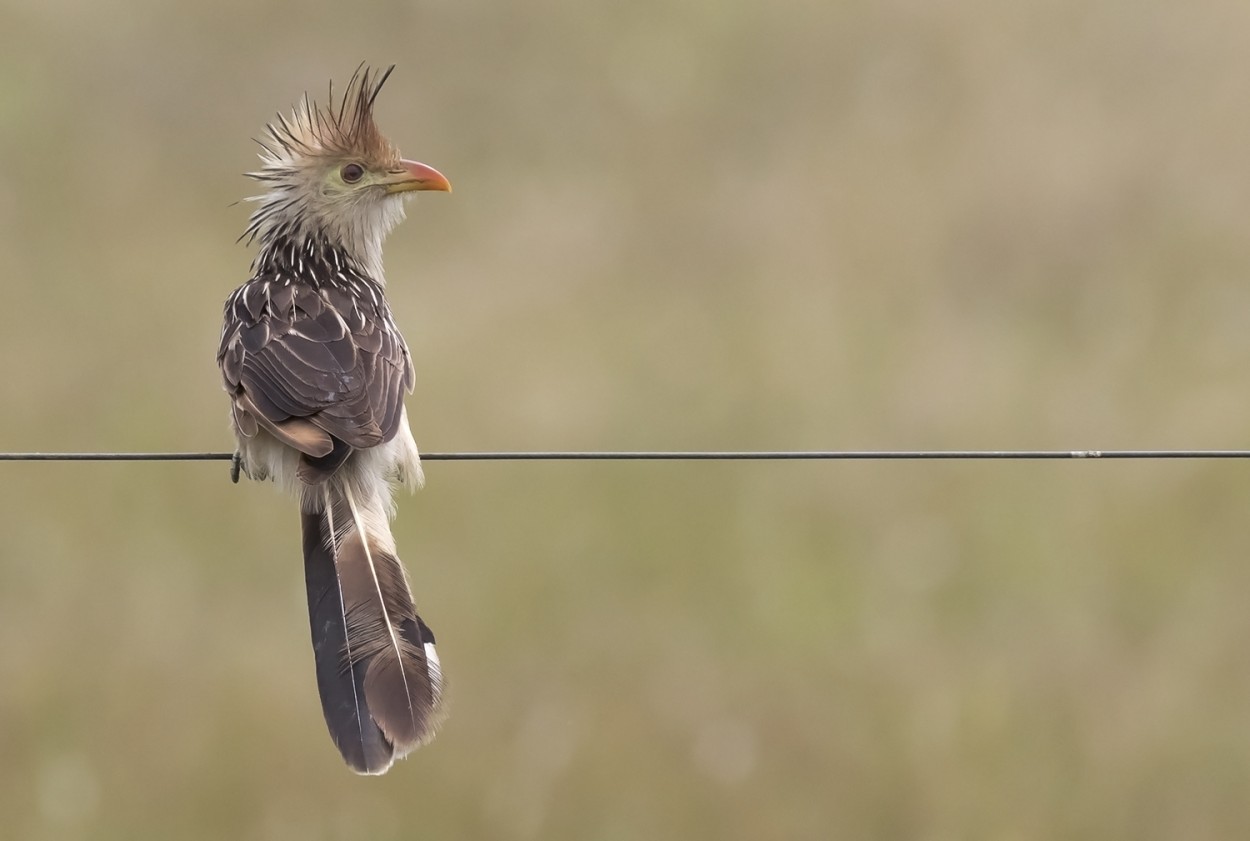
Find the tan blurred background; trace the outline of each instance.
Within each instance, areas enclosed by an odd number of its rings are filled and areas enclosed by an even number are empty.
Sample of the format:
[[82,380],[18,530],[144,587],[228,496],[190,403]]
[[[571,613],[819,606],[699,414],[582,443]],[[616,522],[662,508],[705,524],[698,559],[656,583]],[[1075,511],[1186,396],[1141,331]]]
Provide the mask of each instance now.
[[[214,358],[222,300],[247,274],[245,179],[264,120],[364,60],[400,65],[379,102],[379,122],[407,154],[442,168],[457,192],[415,201],[387,251],[393,305],[419,365],[411,413],[423,449],[1243,447],[1250,442],[1250,7],[1245,2],[767,2],[97,3],[75,0],[4,0],[0,7],[0,450],[218,450],[230,447]],[[1217,839],[1250,836],[1250,465],[1196,461],[1139,463],[429,464],[427,490],[402,502],[396,534],[452,683],[452,715],[438,740],[378,780],[350,776],[325,733],[312,675],[295,510],[269,486],[229,484],[226,464],[0,464],[0,837],[20,839]]]

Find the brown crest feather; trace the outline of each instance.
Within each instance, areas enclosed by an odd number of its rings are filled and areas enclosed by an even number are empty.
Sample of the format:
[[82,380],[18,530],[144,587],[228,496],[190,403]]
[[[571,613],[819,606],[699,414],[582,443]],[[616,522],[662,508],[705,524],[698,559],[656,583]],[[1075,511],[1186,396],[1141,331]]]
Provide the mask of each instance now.
[[249,175],[260,180],[270,180],[275,171],[285,170],[304,157],[356,157],[371,165],[390,165],[398,160],[398,152],[379,130],[373,118],[373,108],[380,91],[394,69],[394,64],[377,72],[362,63],[351,76],[341,96],[336,95],[331,81],[326,103],[317,103],[306,94],[289,116],[279,113],[266,127],[266,136],[258,142],[262,149],[263,170]]

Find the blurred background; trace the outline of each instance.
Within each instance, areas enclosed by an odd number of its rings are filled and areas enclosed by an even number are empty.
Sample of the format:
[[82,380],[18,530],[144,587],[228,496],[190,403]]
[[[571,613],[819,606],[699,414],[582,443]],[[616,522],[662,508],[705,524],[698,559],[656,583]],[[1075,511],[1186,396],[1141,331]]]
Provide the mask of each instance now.
[[[223,450],[231,447],[215,358],[222,301],[246,276],[252,252],[234,240],[245,224],[258,134],[275,112],[367,61],[399,66],[379,101],[378,122],[407,155],[440,167],[457,191],[416,201],[387,247],[390,296],[419,368],[410,414],[422,449],[1215,448],[1250,446],[1250,5],[1239,3],[738,0],[199,4],[0,1],[0,450]],[[325,733],[312,672],[295,506],[268,485],[230,485],[226,464],[0,464],[0,834],[17,839],[1110,839],[1232,838],[1250,835],[1250,471],[1237,461],[1032,463],[429,463],[427,490],[401,500],[396,536],[451,682],[451,715],[439,739],[378,780],[351,776]]]

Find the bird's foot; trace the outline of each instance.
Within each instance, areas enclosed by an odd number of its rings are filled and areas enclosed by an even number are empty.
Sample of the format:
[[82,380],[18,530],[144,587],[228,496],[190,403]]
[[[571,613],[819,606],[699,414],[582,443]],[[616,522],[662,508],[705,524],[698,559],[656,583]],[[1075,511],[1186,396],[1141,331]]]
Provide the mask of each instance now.
[[243,461],[241,452],[236,450],[231,459],[231,464],[230,475],[232,483],[238,484],[241,470],[245,472],[243,466]]

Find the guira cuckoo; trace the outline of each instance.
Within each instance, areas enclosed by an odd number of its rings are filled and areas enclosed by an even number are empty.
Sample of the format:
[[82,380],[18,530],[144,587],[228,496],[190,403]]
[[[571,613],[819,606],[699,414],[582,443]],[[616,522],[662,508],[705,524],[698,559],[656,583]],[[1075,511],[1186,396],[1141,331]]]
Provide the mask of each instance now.
[[236,462],[252,480],[270,479],[299,497],[305,573],[317,682],[328,730],[346,762],[357,773],[381,774],[398,758],[432,739],[441,715],[442,677],[432,631],[420,618],[389,527],[395,486],[419,487],[424,479],[403,400],[415,382],[409,351],[387,304],[382,262],[383,239],[404,216],[404,199],[414,191],[451,191],[449,181],[432,167],[402,158],[373,122],[374,103],[393,67],[377,74],[362,64],[340,95],[318,105],[306,95],[288,118],[279,114],[261,139],[260,170],[247,174],[263,186],[243,237],[259,245],[250,278],[226,300],[218,361],[231,404],[231,424],[238,443]]

